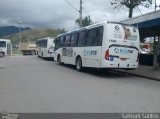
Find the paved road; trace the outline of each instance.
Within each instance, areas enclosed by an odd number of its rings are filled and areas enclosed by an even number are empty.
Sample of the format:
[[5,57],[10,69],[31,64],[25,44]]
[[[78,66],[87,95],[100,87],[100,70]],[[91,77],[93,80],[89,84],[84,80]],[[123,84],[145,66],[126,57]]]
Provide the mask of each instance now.
[[61,66],[57,64],[52,61],[48,61],[42,60],[35,56],[13,56],[13,57],[0,58],[0,112],[160,112],[160,82],[145,79],[116,73],[112,72],[105,74],[101,72],[94,70],[82,72],[77,72],[73,67],[69,66]]

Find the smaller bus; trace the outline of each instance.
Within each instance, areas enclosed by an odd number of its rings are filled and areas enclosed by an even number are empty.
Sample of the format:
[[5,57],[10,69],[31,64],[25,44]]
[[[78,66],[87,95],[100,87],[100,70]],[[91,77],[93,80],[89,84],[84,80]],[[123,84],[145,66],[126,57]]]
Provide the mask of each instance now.
[[12,53],[12,47],[11,40],[7,39],[0,39],[0,57],[4,57],[5,56],[13,54]]
[[42,38],[37,40],[36,45],[37,43],[37,55],[42,58],[53,58],[54,49],[55,45],[54,42],[54,38],[46,37],[48,38]]

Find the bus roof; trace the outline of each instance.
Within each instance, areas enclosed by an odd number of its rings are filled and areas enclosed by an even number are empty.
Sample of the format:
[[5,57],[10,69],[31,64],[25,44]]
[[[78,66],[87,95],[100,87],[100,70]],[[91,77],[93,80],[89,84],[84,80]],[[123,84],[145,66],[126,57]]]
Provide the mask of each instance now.
[[[101,26],[104,24],[109,24],[107,23],[116,24],[128,25],[130,24],[125,24],[120,22],[108,21],[101,21],[103,22],[98,22],[88,26],[74,30],[73,31],[69,31],[65,33],[60,34],[55,37],[57,37],[66,35],[70,33],[75,33],[79,31],[82,31],[96,27]],[[132,26],[131,24],[130,26]]]
[[9,39],[0,39],[0,41],[6,41],[11,42],[11,40]]
[[54,39],[54,37],[46,37],[42,38],[39,38],[37,41],[45,39]]

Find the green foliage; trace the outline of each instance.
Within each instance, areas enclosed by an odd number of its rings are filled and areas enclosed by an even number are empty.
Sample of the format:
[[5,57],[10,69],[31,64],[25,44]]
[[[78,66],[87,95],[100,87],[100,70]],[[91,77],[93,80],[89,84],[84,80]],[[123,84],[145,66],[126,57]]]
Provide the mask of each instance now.
[[113,4],[115,7],[116,8],[123,6],[126,6],[129,10],[129,16],[127,17],[132,18],[133,10],[134,8],[140,5],[142,5],[146,7],[147,8],[149,8],[149,5],[152,4],[152,0],[113,0],[110,2],[112,6]]
[[[63,33],[61,32],[65,32],[65,31],[63,28],[62,30],[60,29],[56,30],[52,29],[32,29],[30,30],[29,30],[21,32],[22,35],[20,36],[22,36],[21,41],[35,41],[40,38],[49,37],[54,37],[58,34]],[[14,33],[16,34],[9,35],[2,38],[9,39],[11,40],[13,44],[18,44],[20,38],[19,37],[19,33]]]
[[[82,18],[82,27],[88,26],[92,24],[92,20],[91,20],[90,16],[86,16],[83,20]],[[80,28],[80,19],[78,19],[75,21],[79,26]]]
[[19,48],[12,48],[12,54],[17,55],[23,54],[17,49]]

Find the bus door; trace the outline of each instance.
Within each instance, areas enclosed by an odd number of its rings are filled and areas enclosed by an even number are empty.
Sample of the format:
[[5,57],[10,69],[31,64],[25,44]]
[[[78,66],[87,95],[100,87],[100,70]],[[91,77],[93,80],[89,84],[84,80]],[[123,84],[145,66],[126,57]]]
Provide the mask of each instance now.
[[7,43],[7,55],[11,55],[12,51],[12,47],[11,43]]

